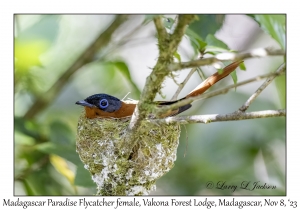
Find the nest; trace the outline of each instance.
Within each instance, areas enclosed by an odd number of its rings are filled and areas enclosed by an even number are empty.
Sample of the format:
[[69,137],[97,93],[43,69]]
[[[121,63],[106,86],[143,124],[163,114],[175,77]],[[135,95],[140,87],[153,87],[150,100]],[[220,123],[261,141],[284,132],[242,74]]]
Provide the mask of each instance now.
[[[76,147],[79,155],[87,170],[91,173],[93,181],[97,184],[98,190],[97,194],[102,195],[147,195],[150,191],[155,189],[155,184],[156,180],[168,172],[173,167],[179,142],[180,130],[179,124],[171,124],[159,125],[151,123],[147,121],[143,121],[139,130],[137,132],[134,140],[126,138],[126,130],[130,122],[130,118],[115,119],[101,118],[90,119],[86,118],[83,112],[79,119],[78,125]],[[130,150],[124,148],[131,148]]]

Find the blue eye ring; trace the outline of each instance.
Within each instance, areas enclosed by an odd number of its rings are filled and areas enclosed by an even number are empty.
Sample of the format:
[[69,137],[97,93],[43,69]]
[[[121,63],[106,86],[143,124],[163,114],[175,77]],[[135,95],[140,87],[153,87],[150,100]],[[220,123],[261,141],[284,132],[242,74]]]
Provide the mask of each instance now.
[[106,99],[102,99],[101,101],[100,99],[99,105],[101,106],[99,107],[103,109],[108,107],[109,105],[108,100]]

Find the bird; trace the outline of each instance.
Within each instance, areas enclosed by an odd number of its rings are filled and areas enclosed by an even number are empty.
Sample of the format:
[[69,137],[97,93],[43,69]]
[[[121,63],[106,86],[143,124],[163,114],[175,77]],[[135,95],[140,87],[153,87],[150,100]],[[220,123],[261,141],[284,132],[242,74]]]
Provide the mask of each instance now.
[[[92,95],[83,100],[78,101],[74,104],[84,106],[85,110],[85,117],[90,119],[97,118],[119,118],[130,117],[133,113],[137,104],[137,101],[124,101],[117,98],[107,94],[101,93]],[[221,73],[217,72],[210,76],[184,97],[180,99],[172,101],[157,101],[154,103],[158,106],[170,105],[187,98],[194,97],[199,95],[203,93],[212,86],[222,79],[226,77],[238,67],[243,61],[239,60],[232,63],[226,66]],[[163,118],[177,115],[191,108],[192,104],[187,104],[176,109],[167,112],[157,117],[159,118]]]
[[[132,137],[128,136],[128,128],[130,120],[138,101],[126,100],[121,100],[113,96],[103,93],[90,96],[83,100],[75,102],[78,105],[85,106],[78,120],[76,142],[76,150],[86,169],[90,172],[92,179],[97,185],[97,195],[147,195],[154,189],[156,180],[168,172],[174,165],[177,155],[177,151],[181,129],[179,122],[160,124],[145,120],[141,121],[139,128]],[[203,93],[210,87],[220,80],[227,76],[237,68],[244,61],[237,61],[225,67],[221,73],[217,72],[209,77],[182,99],[171,101],[155,101],[156,106],[164,106],[172,104],[184,99],[196,96]],[[157,118],[162,118],[179,114],[190,108],[192,104],[188,104],[154,117]],[[152,113],[147,118],[151,118]]]

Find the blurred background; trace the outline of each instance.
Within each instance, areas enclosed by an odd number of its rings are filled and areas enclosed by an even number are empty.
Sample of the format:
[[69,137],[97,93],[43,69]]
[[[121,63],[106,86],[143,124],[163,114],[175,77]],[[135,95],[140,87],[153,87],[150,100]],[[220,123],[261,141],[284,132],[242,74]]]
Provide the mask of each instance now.
[[[15,15],[14,42],[15,55],[14,92],[15,96],[14,119],[14,165],[14,195],[92,195],[96,193],[96,187],[77,155],[75,146],[77,123],[82,108],[74,103],[96,93],[106,93],[122,99],[129,91],[129,97],[138,100],[146,79],[155,65],[158,57],[158,51],[155,27],[152,20],[153,15],[131,15],[127,17],[112,15]],[[273,118],[205,124],[192,124],[183,126],[175,166],[171,171],[157,181],[157,189],[150,195],[286,195],[286,117]],[[199,58],[199,49],[208,52],[204,57],[227,51],[241,51],[264,47],[275,49],[285,48],[285,15],[222,15],[198,15],[198,19],[189,26],[174,58],[178,62]],[[224,114],[236,111],[265,80],[261,80],[238,88],[226,94],[193,103],[193,107],[182,115],[211,114]],[[285,61],[282,55],[262,58],[252,58],[245,61],[246,70],[237,70],[236,75],[225,79],[209,90],[219,89],[228,85],[274,71]],[[254,102],[250,107],[249,111],[284,109],[286,105],[285,76],[280,76],[273,81]],[[167,78],[162,89],[163,96],[157,95],[157,100],[170,100],[177,88],[176,82],[181,83],[190,70],[178,71],[173,78]],[[198,85],[206,77],[215,72],[215,68],[211,66],[197,69],[178,97],[183,97]],[[240,189],[241,183],[245,181],[251,186],[256,182],[277,187],[274,189],[260,189],[250,190]],[[164,15],[163,20],[168,31],[172,30],[176,15]],[[238,186],[236,190],[228,189],[218,189],[222,184]]]

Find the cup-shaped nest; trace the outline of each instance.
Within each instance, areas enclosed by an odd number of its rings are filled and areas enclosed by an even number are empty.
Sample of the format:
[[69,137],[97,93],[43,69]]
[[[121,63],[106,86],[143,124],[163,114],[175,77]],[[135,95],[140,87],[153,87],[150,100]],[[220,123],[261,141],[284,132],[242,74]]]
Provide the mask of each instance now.
[[76,144],[78,153],[87,170],[91,173],[93,181],[97,184],[98,190],[97,194],[102,195],[147,195],[150,191],[155,189],[155,184],[156,180],[168,172],[173,167],[179,142],[180,130],[180,125],[175,123],[160,125],[144,120],[139,129],[135,134],[133,139],[126,138],[127,130],[130,121],[130,117],[121,119],[111,118],[98,118],[90,119],[86,118],[83,112],[79,119],[77,133],[77,139]]

